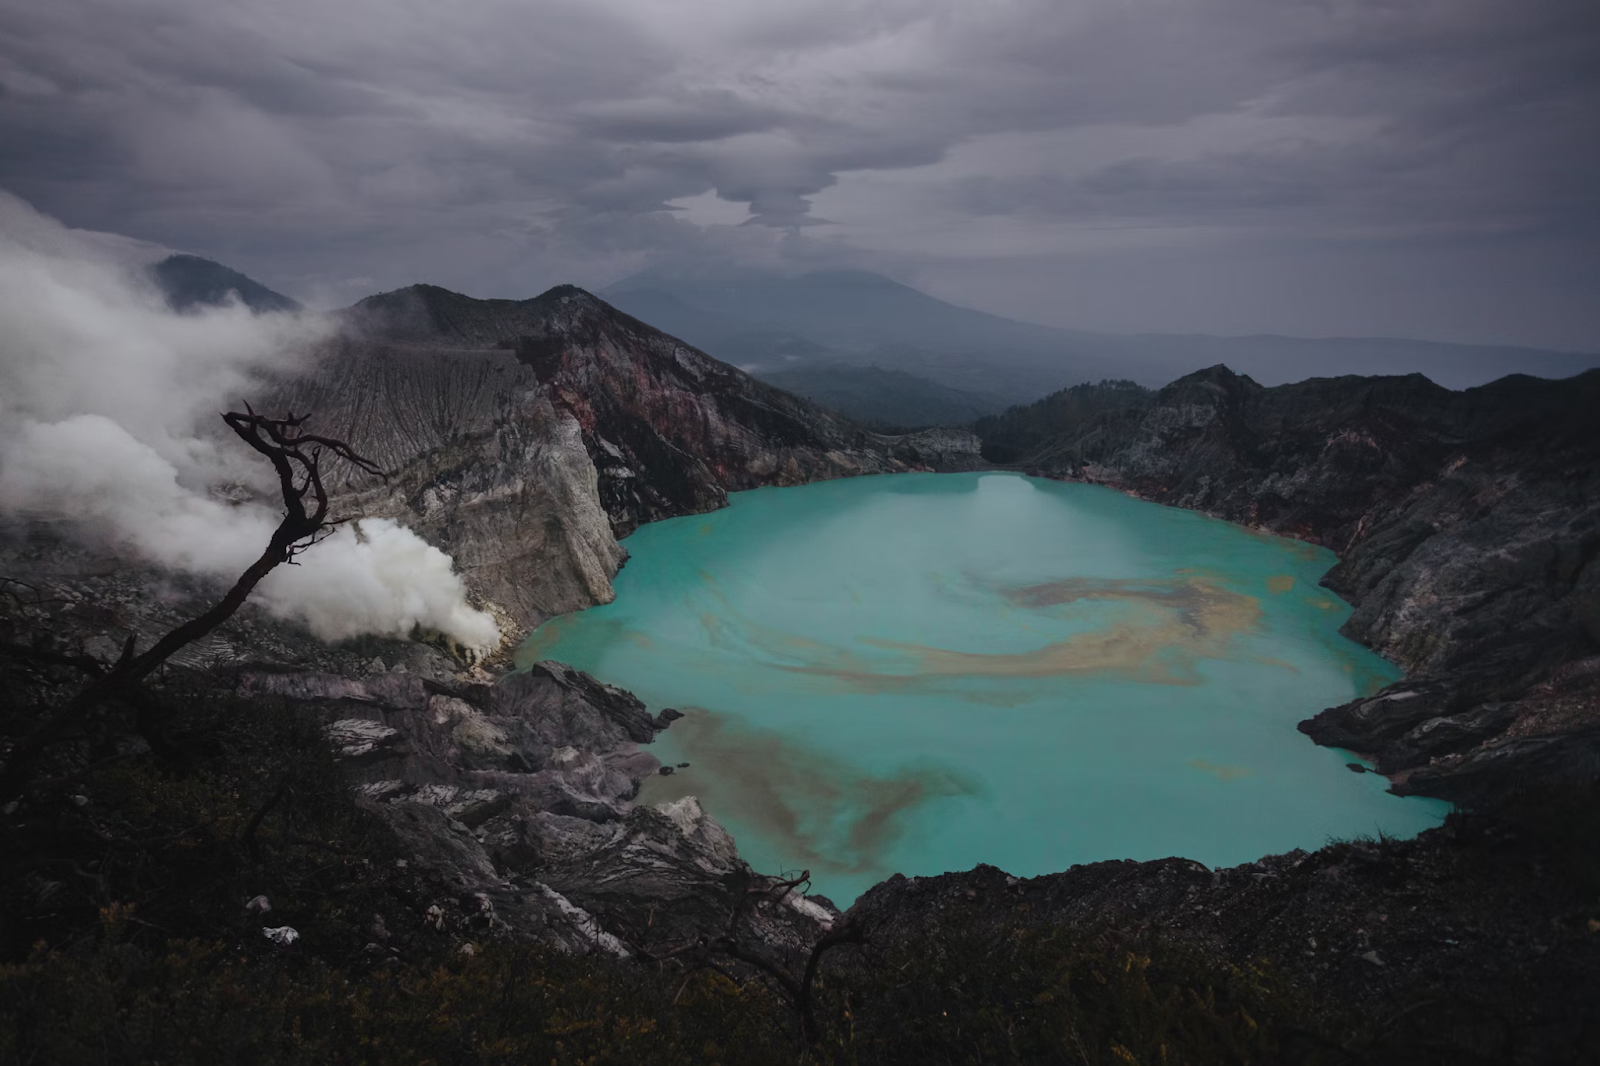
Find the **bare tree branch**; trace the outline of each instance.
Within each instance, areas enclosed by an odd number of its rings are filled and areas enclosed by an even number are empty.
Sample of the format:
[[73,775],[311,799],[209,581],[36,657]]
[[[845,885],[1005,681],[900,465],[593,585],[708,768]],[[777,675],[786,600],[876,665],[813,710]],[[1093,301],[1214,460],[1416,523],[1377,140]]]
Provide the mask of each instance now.
[[866,932],[849,917],[843,918],[814,943],[799,977],[782,963],[743,943],[739,936],[750,901],[763,899],[778,903],[809,885],[809,870],[794,878],[781,880],[758,877],[756,884],[749,884],[735,897],[724,932],[717,937],[704,937],[653,951],[630,939],[627,944],[640,961],[659,963],[674,962],[685,966],[684,981],[678,991],[679,997],[695,972],[707,969],[732,977],[714,961],[718,957],[735,960],[755,969],[782,992],[793,1006],[799,1018],[802,1039],[814,1044],[820,1035],[815,1015],[813,993],[823,955],[844,944],[864,944]]
[[205,612],[175,627],[142,654],[134,655],[134,637],[130,635],[118,663],[88,685],[17,744],[0,775],[0,800],[20,795],[34,775],[44,751],[67,734],[74,725],[100,705],[129,691],[180,649],[207,635],[234,614],[268,572],[313,545],[328,526],[328,499],[319,464],[325,450],[369,474],[387,477],[377,464],[360,455],[343,441],[306,432],[303,427],[310,415],[271,418],[257,414],[247,403],[245,413],[231,412],[221,416],[239,438],[270,461],[278,475],[285,513],[260,557],[248,567],[225,596]]

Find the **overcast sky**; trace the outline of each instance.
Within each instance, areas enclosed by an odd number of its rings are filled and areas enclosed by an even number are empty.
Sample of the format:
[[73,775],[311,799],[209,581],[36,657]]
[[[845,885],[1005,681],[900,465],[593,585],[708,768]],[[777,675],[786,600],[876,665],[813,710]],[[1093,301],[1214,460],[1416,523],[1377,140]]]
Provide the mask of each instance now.
[[0,0],[0,185],[73,226],[112,231],[220,259],[283,291],[324,307],[424,279],[479,296],[526,297],[564,280],[596,289],[656,260],[876,268],[949,300],[1037,321],[1096,329],[1400,335],[1600,350],[1600,3],[1595,0],[582,0]]

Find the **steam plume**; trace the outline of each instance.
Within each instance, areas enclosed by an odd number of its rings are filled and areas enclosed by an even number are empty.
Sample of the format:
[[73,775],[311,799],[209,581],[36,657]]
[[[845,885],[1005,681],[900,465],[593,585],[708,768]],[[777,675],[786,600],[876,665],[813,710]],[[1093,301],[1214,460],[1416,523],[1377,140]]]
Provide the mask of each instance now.
[[[160,565],[214,578],[233,578],[257,556],[279,520],[277,513],[260,503],[231,503],[210,491],[219,484],[248,485],[269,501],[276,482],[241,446],[197,431],[221,410],[262,389],[261,372],[291,367],[327,333],[329,324],[314,316],[254,313],[239,304],[176,315],[136,265],[153,254],[133,241],[69,229],[0,191],[0,511],[68,521],[79,536],[118,546]],[[499,643],[492,617],[471,607],[449,556],[391,520],[369,519],[346,526],[298,559],[301,565],[276,569],[259,587],[257,600],[279,617],[302,620],[322,639],[335,640],[363,634],[406,635],[419,625],[481,652]]]

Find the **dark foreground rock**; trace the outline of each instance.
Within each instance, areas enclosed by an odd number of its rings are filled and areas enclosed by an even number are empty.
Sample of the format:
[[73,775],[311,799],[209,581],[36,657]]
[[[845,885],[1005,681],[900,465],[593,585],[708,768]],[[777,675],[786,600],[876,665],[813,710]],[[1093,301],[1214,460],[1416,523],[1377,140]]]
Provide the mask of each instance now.
[[1371,1020],[1368,1038],[1330,1061],[1585,1062],[1600,1060],[1600,1029],[1593,1009],[1600,986],[1600,866],[1595,866],[1596,822],[1592,794],[1575,807],[1540,806],[1540,814],[1578,820],[1565,825],[1457,815],[1413,841],[1352,841],[1214,871],[1186,859],[1097,863],[1025,880],[988,866],[937,877],[893,878],[872,888],[846,915],[879,945],[906,944],[968,930],[998,943],[1033,928],[1103,935],[1135,945],[1161,939],[1191,945],[1203,956],[1244,968],[1262,966],[1324,1006],[1340,1005]]
[[[427,880],[420,896],[439,935],[461,939],[532,938],[569,950],[626,956],[725,932],[730,917],[752,892],[763,894],[757,906],[742,909],[744,937],[769,953],[795,953],[818,936],[834,916],[826,904],[810,901],[753,871],[739,858],[733,840],[691,797],[659,808],[636,804],[640,783],[661,765],[645,748],[677,713],[652,715],[636,697],[559,663],[536,663],[524,672],[494,676],[424,643],[379,638],[327,646],[295,627],[246,607],[202,643],[185,650],[150,687],[151,706],[112,707],[56,753],[43,793],[57,791],[50,781],[84,779],[98,764],[183,773],[206,743],[173,722],[212,703],[240,716],[289,716],[314,723],[315,735],[294,740],[307,748],[280,756],[312,762],[332,755],[329,787],[353,789],[358,808],[381,823],[412,871]],[[114,660],[129,635],[141,642],[201,608],[207,589],[104,561],[37,526],[9,541],[5,561],[26,566],[31,581],[0,588],[0,679],[8,738]],[[60,883],[51,877],[14,884],[0,877],[0,896],[16,890],[0,920],[0,941],[23,936],[56,908],[36,909]],[[26,856],[49,840],[53,801],[26,800],[5,813],[0,835]],[[271,813],[274,771],[241,766],[265,813]],[[182,817],[203,819],[215,813],[198,809]],[[51,861],[48,851],[26,861]]]
[[[275,696],[311,710],[322,722],[363,803],[380,815],[423,867],[436,870],[467,894],[485,900],[508,932],[625,957],[659,943],[720,934],[745,890],[773,881],[756,874],[739,858],[733,840],[691,797],[656,807],[635,804],[642,778],[655,774],[661,763],[641,747],[668,725],[631,695],[558,663],[540,663],[488,685],[448,686],[394,673],[357,680],[326,674],[244,671],[237,690],[245,696]],[[797,895],[780,894],[783,906],[752,909],[745,930],[752,942],[789,952],[815,939],[834,915],[828,908]]]

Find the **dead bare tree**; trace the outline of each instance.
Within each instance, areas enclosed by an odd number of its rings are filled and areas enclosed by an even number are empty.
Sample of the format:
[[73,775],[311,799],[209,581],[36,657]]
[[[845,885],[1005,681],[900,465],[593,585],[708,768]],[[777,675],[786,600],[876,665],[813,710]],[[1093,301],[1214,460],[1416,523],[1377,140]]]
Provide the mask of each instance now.
[[765,901],[780,905],[790,893],[803,892],[810,882],[809,871],[803,871],[796,879],[774,880],[757,876],[756,884],[747,885],[736,897],[724,931],[718,936],[705,936],[668,948],[651,950],[632,940],[628,941],[636,959],[644,962],[681,964],[686,972],[680,994],[696,972],[706,970],[731,977],[718,960],[732,960],[753,968],[781,992],[798,1014],[802,1039],[810,1045],[820,1037],[814,1006],[814,988],[822,957],[840,945],[865,943],[864,931],[849,915],[839,920],[812,945],[800,974],[741,940],[741,926],[751,904]]
[[111,700],[124,697],[180,649],[210,633],[238,610],[263,578],[281,563],[292,563],[295,557],[331,533],[337,522],[328,518],[329,503],[320,464],[326,452],[369,474],[385,478],[384,471],[340,440],[310,433],[303,428],[310,414],[272,418],[258,414],[247,403],[245,413],[229,412],[221,417],[239,438],[270,461],[278,475],[285,514],[262,553],[242,574],[229,591],[208,610],[170,630],[143,653],[135,654],[135,636],[129,635],[117,663],[97,676],[15,745],[0,775],[0,801],[20,795],[33,778],[47,749],[60,741],[93,710]]

